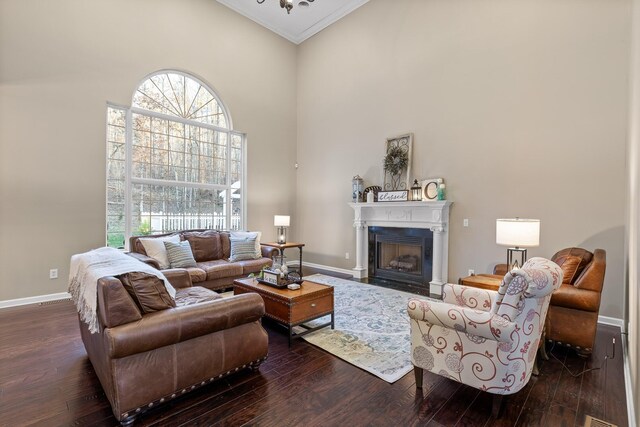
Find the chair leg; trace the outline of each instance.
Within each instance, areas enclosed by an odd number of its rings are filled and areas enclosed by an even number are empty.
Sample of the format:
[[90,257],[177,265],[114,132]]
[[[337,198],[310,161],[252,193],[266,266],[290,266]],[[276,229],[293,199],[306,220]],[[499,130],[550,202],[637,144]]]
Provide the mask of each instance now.
[[416,384],[416,388],[421,389],[422,389],[423,383],[423,369],[419,367],[415,366],[414,367],[414,371]]
[[502,409],[504,397],[503,395],[493,395],[492,404],[492,417],[496,419],[500,418],[500,414]]
[[535,376],[539,376],[538,359],[537,355],[534,360],[534,364],[532,370],[532,374]]
[[547,361],[549,360],[549,356],[546,351],[546,328],[545,328],[542,333],[538,350],[538,353],[542,359]]

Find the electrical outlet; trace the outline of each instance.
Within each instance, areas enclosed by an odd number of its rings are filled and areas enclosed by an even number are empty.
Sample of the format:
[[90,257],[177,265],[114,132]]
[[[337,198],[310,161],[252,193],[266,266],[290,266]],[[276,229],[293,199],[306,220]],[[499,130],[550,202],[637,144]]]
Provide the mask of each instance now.
[[468,276],[472,276],[476,274],[475,273],[474,269],[469,269],[468,272]]
[[350,259],[350,254],[351,253],[347,252],[345,254],[345,259],[348,260]]
[[469,219],[465,219],[467,218],[463,219],[463,225],[464,227],[468,227],[469,225]]
[[58,277],[58,269],[50,269],[49,276],[50,279],[57,279]]

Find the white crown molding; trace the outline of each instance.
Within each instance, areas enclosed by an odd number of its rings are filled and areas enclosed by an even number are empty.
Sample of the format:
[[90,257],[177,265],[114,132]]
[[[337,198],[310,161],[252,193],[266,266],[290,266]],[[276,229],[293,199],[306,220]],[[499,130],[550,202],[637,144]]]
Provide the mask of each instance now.
[[[251,15],[237,6],[237,0],[216,0],[220,3],[251,20],[266,28],[297,45],[324,29],[368,2],[370,0],[355,0],[348,2],[342,7],[336,10],[332,13],[326,16],[300,33],[293,33],[281,28],[277,28],[267,21],[256,16]],[[293,19],[296,17],[290,17]]]
[[358,0],[356,1],[352,1],[346,4],[341,8],[337,10],[333,13],[327,16],[301,33],[295,40],[291,40],[296,44],[299,44],[344,17],[369,1],[370,0]]

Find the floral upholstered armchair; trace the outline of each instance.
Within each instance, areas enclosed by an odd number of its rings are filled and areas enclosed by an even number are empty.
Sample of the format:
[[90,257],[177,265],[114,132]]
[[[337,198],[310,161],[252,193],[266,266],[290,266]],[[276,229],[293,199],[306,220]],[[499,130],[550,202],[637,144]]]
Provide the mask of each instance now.
[[543,258],[531,258],[521,268],[506,274],[497,292],[458,285],[446,284],[443,289],[443,301],[437,301],[414,298],[408,302],[408,311],[411,323],[412,357],[416,378],[416,387],[422,388],[423,369],[501,397],[494,400],[494,415],[498,416],[502,395],[514,394],[527,384],[532,372],[552,292],[562,284],[562,270],[556,263]]

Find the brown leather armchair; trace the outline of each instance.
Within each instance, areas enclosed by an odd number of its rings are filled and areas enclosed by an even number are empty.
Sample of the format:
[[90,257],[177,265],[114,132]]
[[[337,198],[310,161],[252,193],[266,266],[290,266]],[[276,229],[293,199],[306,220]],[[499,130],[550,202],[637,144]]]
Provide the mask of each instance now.
[[601,249],[595,249],[593,253],[581,248],[567,248],[558,252],[553,256],[552,260],[562,267],[565,275],[573,271],[573,264],[580,260],[571,280],[564,280],[560,288],[552,294],[549,316],[550,331],[547,333],[547,337],[552,340],[575,347],[579,354],[586,355],[592,352],[596,331],[602,290],[606,267],[606,252]]
[[[580,355],[587,355],[592,352],[596,331],[602,290],[606,267],[606,252],[602,249],[595,249],[593,253],[581,248],[572,247],[564,249],[556,253],[551,259],[562,268],[564,275],[563,283],[552,295],[548,316],[548,329],[546,333],[546,338],[565,345],[575,348]],[[494,274],[504,275],[506,271],[506,264],[498,264],[494,270]]]

